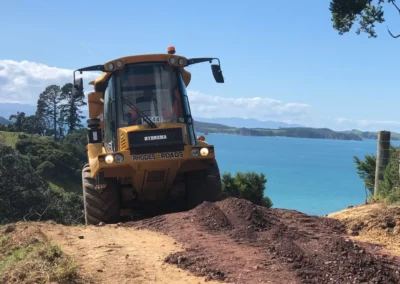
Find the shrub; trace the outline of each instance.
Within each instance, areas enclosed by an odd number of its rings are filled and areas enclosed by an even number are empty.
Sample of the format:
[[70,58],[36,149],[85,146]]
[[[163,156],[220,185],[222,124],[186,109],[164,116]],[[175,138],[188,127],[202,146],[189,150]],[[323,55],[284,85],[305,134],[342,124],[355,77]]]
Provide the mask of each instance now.
[[263,173],[258,174],[254,172],[250,172],[242,173],[238,172],[234,177],[229,173],[224,173],[222,176],[222,189],[224,198],[229,196],[234,197],[246,199],[258,205],[264,206],[269,208],[273,206],[272,200],[266,196],[264,196],[265,186],[267,179]]

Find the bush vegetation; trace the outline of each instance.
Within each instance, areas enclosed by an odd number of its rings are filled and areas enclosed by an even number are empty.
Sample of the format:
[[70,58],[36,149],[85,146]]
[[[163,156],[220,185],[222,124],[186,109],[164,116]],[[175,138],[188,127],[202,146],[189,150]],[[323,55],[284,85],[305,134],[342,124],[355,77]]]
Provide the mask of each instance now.
[[384,201],[390,204],[400,203],[400,179],[399,175],[400,147],[394,147],[390,146],[390,157],[388,165],[385,168],[383,172],[383,178],[378,185],[379,187],[379,196],[373,196],[374,190],[375,175],[376,157],[373,155],[365,155],[364,160],[360,160],[358,157],[354,157],[358,174],[364,181],[366,189],[370,192],[368,198],[370,202],[377,201]]

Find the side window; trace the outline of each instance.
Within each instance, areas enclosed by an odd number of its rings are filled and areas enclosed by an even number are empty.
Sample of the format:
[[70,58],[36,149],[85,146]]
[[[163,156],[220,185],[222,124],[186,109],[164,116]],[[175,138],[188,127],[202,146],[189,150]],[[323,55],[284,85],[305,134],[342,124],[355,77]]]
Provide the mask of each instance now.
[[107,152],[111,152],[114,151],[114,139],[113,124],[115,120],[113,118],[113,109],[114,95],[113,76],[109,81],[107,87],[105,91],[104,100],[104,145]]
[[191,114],[190,106],[189,101],[186,90],[185,85],[181,76],[180,74],[179,77],[181,89],[181,92],[183,100],[182,100],[184,111],[185,117],[185,121],[187,124],[188,129],[189,133],[189,137],[191,142],[191,145],[196,145],[197,143],[196,136],[194,128],[193,121]]

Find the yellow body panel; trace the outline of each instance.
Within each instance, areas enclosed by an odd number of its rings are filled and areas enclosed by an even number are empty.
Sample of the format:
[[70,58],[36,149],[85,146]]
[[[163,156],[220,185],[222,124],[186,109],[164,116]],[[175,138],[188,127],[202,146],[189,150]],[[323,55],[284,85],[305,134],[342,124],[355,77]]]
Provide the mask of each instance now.
[[[89,161],[91,169],[91,175],[93,179],[100,171],[104,173],[104,178],[118,178],[131,180],[133,188],[141,195],[141,199],[152,200],[156,200],[165,197],[172,188],[173,183],[178,174],[196,170],[207,169],[210,163],[215,163],[215,155],[213,152],[213,146],[207,145],[198,145],[194,146],[188,145],[184,147],[184,151],[161,153],[156,152],[151,154],[131,155],[130,150],[125,150],[107,154],[99,142],[98,144],[89,144],[88,151]],[[113,162],[109,165],[104,161],[98,161],[99,154],[103,157],[110,155],[114,155],[117,153],[124,155],[124,160],[120,163]],[[192,148],[201,148],[203,147],[212,149],[207,156],[193,156],[191,153]],[[161,174],[165,177],[157,181],[149,181],[149,175]],[[134,160],[134,156],[139,158],[142,160]]]

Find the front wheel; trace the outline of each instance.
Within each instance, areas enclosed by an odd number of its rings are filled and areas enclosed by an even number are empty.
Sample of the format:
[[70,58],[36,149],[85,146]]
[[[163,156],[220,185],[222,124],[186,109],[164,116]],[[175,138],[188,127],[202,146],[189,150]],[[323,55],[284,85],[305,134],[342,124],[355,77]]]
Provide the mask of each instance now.
[[106,223],[116,223],[120,221],[120,200],[119,189],[118,184],[116,180],[106,180],[108,186],[103,190],[99,191],[95,189],[95,180],[90,177],[90,167],[87,163],[82,170],[82,179],[83,193],[84,205],[85,219],[86,225],[96,225],[101,222]]
[[222,190],[222,185],[219,168],[216,161],[210,165],[208,169],[199,171],[190,172],[187,174],[186,187],[186,193],[188,205],[189,209],[195,207],[205,201],[209,201],[211,202],[219,200]]

